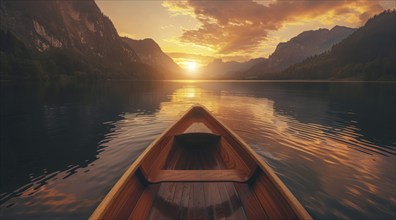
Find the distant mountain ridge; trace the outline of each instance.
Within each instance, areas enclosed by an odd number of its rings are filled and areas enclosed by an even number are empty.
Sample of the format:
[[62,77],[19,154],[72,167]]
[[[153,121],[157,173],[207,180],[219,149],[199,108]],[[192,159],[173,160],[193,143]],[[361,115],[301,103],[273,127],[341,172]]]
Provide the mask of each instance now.
[[266,60],[265,58],[257,58],[244,62],[239,62],[233,61],[225,62],[224,63],[222,59],[216,59],[201,69],[202,78],[217,79],[222,79],[233,78],[239,74],[240,73],[247,70],[256,64]]
[[308,57],[320,54],[331,49],[332,46],[341,41],[353,33],[356,29],[340,26],[336,26],[329,30],[324,28],[316,30],[305,31],[286,42],[282,42],[277,45],[276,49],[269,57],[269,58],[255,65],[245,73],[244,77],[253,78],[259,77],[267,73],[271,73],[280,71],[292,65],[302,61]]
[[166,78],[168,73],[154,63],[145,62],[132,48],[121,39],[109,18],[104,15],[93,0],[76,1],[68,0],[61,1],[1,1],[0,11],[1,25],[1,58],[2,68],[0,77],[5,78],[40,78],[49,79],[61,76],[80,76],[92,78],[114,78],[143,79]]
[[303,79],[307,80],[318,79],[333,79],[356,80],[396,80],[395,56],[396,50],[396,10],[388,10],[368,20],[366,24],[341,42],[333,46],[332,50],[310,58],[298,64],[295,64],[282,72],[260,77],[263,79]]
[[170,74],[176,78],[180,78],[183,71],[168,55],[163,52],[158,44],[153,40],[148,38],[141,40],[136,40],[126,37],[121,37],[122,41],[135,51],[141,62],[158,68],[158,71],[163,72]]
[[[104,15],[93,0],[74,1],[70,0],[4,1],[0,2],[0,35],[1,41],[0,56],[1,66],[0,79],[30,79],[47,80],[71,77],[94,79],[145,79],[183,78],[181,69],[152,39],[136,40],[120,37],[110,19]],[[362,27],[357,30],[336,25],[332,30],[324,29],[306,31],[284,43],[280,43],[268,59],[262,58],[253,59],[246,62],[226,62],[215,60],[202,69],[203,75],[208,78],[227,79],[341,79],[376,80],[395,80],[395,10],[384,12],[372,18]]]

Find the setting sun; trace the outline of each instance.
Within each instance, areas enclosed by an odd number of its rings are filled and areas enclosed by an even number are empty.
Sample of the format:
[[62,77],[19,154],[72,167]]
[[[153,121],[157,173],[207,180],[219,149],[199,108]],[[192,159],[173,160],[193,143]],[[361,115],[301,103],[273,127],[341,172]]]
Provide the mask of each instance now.
[[182,69],[184,69],[187,74],[191,76],[195,75],[199,72],[200,66],[199,62],[198,61],[189,59],[178,63]]
[[0,153],[0,219],[62,218],[91,219],[192,219],[196,218],[271,219],[396,219],[396,40],[396,0],[154,0],[150,1],[134,0],[0,0]]
[[187,70],[192,73],[195,73],[197,70],[197,63],[193,61],[189,62],[187,62],[186,65]]

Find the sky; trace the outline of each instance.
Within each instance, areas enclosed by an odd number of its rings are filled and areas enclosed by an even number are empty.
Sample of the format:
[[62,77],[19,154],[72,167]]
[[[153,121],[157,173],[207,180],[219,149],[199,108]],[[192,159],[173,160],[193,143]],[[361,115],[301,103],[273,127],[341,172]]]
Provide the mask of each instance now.
[[135,39],[153,38],[163,50],[177,63],[185,69],[193,63],[199,66],[203,66],[215,59],[243,62],[253,58],[268,57],[275,49],[278,43],[287,41],[303,31],[324,28],[330,29],[336,25],[340,25],[355,28],[362,26],[370,17],[381,12],[385,9],[396,9],[396,0],[381,1],[377,0],[364,1],[354,0],[296,0],[292,1],[280,0],[261,0],[185,1],[167,0],[163,1],[155,0],[142,1],[114,0],[95,0],[102,12],[112,20],[120,36],[125,36]]

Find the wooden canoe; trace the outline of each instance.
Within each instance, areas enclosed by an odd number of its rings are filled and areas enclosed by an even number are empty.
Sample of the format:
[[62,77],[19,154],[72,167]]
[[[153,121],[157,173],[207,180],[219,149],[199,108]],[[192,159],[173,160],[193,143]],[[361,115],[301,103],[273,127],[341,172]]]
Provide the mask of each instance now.
[[107,195],[89,219],[226,219],[311,219],[309,214],[276,175],[272,169],[243,141],[233,132],[217,119],[203,106],[195,105],[186,112],[174,125],[169,128],[144,151],[128,169]]

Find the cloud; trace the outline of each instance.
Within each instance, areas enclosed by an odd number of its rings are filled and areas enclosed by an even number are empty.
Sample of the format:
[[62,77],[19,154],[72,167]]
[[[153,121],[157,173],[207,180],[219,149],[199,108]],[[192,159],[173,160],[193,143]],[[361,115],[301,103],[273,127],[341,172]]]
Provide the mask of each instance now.
[[175,62],[179,64],[179,63],[193,61],[197,62],[199,66],[204,66],[212,62],[216,59],[221,59],[225,62],[233,61],[238,60],[243,61],[247,61],[252,58],[249,56],[244,56],[239,54],[237,55],[229,55],[215,56],[211,56],[200,54],[188,53],[174,52],[170,52],[172,53],[167,53]]
[[166,53],[173,58],[185,58],[189,59],[206,60],[210,60],[215,59],[211,56],[208,56],[200,54],[187,53],[177,52]]
[[199,65],[197,66],[204,66],[208,64],[206,63],[212,62],[215,57],[209,56],[204,55],[200,54],[186,53],[174,52],[172,53],[167,53],[176,63],[182,66],[184,66],[184,63],[189,62],[195,62]]
[[374,0],[368,1],[353,1],[345,0],[323,1],[301,0],[289,1],[279,0],[264,4],[251,0],[241,0],[237,1],[164,1],[163,6],[176,15],[189,15],[195,17],[201,24],[197,29],[183,30],[183,34],[179,38],[181,42],[192,43],[212,48],[218,52],[216,53],[226,55],[240,53],[248,54],[257,50],[257,46],[266,40],[270,32],[278,30],[283,26],[293,22],[302,22],[316,20],[324,24],[328,24],[335,21],[339,18],[345,19],[357,26],[361,25],[370,17],[382,11],[383,9],[379,2]]

